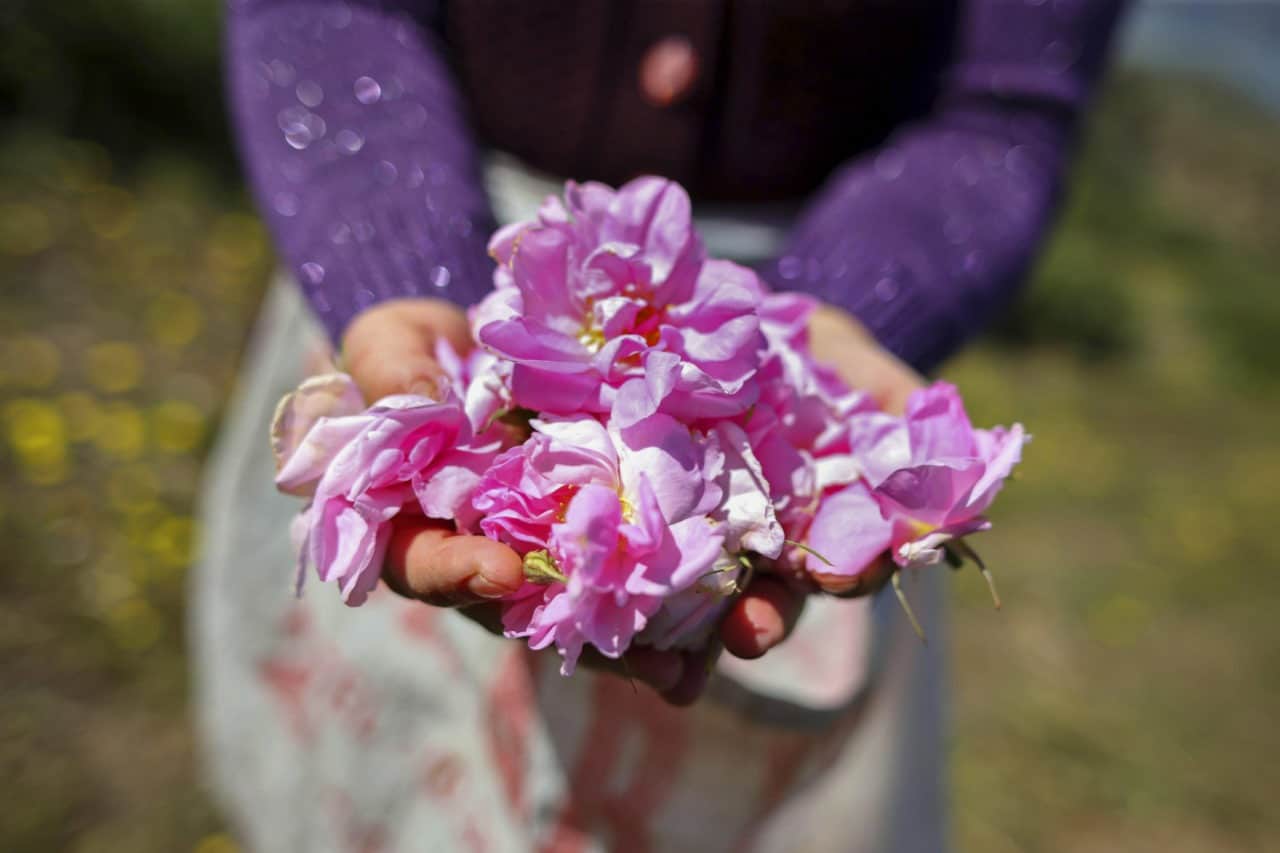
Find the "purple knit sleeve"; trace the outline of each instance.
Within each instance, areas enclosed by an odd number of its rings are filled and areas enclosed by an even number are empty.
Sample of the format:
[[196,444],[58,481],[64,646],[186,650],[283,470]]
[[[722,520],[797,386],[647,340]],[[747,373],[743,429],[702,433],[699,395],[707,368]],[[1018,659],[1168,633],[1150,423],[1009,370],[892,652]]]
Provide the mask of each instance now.
[[764,276],[780,288],[808,291],[857,315],[888,349],[923,371],[934,367],[997,313],[1015,293],[1052,218],[1076,122],[1100,70],[1122,0],[966,0],[962,3],[958,40],[938,104],[931,116],[896,133],[885,145],[840,169],[809,205],[779,257],[763,269]]
[[254,191],[285,262],[299,279],[313,308],[336,341],[355,313],[375,302],[399,296],[439,296],[467,306],[489,291],[492,264],[484,250],[494,225],[480,177],[477,150],[469,136],[463,106],[429,20],[437,5],[429,0],[346,2],[339,0],[230,0],[227,21],[228,88],[238,140]]

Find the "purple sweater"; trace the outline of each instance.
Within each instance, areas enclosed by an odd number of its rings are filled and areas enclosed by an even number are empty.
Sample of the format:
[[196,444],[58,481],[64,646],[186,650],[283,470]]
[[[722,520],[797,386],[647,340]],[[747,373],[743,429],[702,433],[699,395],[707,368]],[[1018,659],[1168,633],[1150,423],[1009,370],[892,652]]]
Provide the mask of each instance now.
[[[851,158],[810,198],[781,255],[760,271],[774,286],[809,292],[853,312],[890,349],[921,370],[930,369],[978,330],[1012,297],[1051,221],[1078,118],[1096,81],[1122,0],[961,0],[943,74],[929,115],[894,129],[882,145]],[[492,264],[484,248],[494,224],[480,180],[478,154],[440,33],[436,3],[425,0],[230,0],[227,54],[232,107],[241,148],[256,195],[282,254],[335,340],[356,312],[383,299],[417,295],[443,296],[465,307],[490,289]]]

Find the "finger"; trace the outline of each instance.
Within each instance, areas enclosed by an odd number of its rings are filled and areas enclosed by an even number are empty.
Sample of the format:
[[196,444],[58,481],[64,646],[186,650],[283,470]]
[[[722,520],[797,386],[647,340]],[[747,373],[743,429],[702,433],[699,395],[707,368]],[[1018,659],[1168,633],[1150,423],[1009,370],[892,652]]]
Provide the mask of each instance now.
[[752,659],[760,657],[783,640],[794,627],[803,606],[803,596],[776,578],[759,576],[732,605],[720,626],[720,636],[727,651],[739,658]]
[[447,522],[418,518],[408,518],[395,525],[388,548],[382,576],[389,587],[400,594],[439,606],[461,606],[499,599],[516,591],[523,582],[523,566],[520,557],[507,546],[483,536],[459,535]]
[[710,646],[697,652],[686,653],[683,657],[683,672],[677,683],[669,689],[661,692],[662,698],[670,704],[681,707],[690,706],[700,698],[708,683],[715,659],[720,654],[720,643],[714,643]]
[[661,692],[670,689],[678,684],[684,673],[684,660],[679,652],[665,651],[644,647],[636,647],[629,650],[620,658],[609,658],[592,647],[585,647],[579,658],[579,664],[595,671],[603,672],[643,683]]
[[878,558],[857,575],[849,575],[815,572],[810,572],[810,576],[824,592],[838,597],[851,598],[872,594],[880,590],[891,577],[897,568],[890,557],[886,554]]
[[471,346],[465,317],[456,306],[437,300],[416,299],[389,301],[370,308],[355,318],[343,337],[343,366],[356,382],[368,403],[392,394],[412,393],[435,397],[446,377],[434,357],[435,340],[442,336],[460,353],[465,353]]
[[892,414],[903,414],[909,395],[924,384],[919,374],[891,353],[884,349],[866,329],[846,312],[823,305],[813,315],[810,322],[811,348],[815,358],[820,362],[831,365],[851,387],[867,392],[881,408]]

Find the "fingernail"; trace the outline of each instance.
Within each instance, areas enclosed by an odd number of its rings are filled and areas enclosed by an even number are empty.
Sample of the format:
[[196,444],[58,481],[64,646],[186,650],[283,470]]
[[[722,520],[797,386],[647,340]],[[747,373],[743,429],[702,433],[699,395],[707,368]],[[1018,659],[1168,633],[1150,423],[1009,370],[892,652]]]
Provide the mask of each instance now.
[[471,577],[467,584],[467,588],[474,596],[488,600],[499,599],[514,591],[507,586],[497,583],[483,574],[478,572]]
[[777,614],[773,607],[765,601],[749,600],[744,602],[744,617],[751,629],[755,639],[762,652],[768,650],[778,643],[781,637],[781,627],[778,623]]

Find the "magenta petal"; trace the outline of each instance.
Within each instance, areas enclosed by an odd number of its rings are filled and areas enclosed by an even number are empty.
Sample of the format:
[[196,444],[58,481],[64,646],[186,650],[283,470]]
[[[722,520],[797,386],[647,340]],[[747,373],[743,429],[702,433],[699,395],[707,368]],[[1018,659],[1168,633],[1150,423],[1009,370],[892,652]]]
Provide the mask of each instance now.
[[509,265],[514,283],[521,292],[525,306],[537,305],[540,314],[554,316],[569,316],[575,313],[571,289],[566,286],[569,276],[569,237],[561,227],[533,227],[522,231],[513,247],[513,253]]
[[562,414],[572,414],[587,410],[595,410],[593,403],[597,396],[602,381],[596,373],[558,373],[540,370],[516,363],[511,375],[511,392],[513,400],[519,406],[537,411]]
[[913,460],[926,461],[947,458],[960,458],[976,456],[976,447],[972,436],[973,430],[959,394],[954,385],[944,382],[939,382],[912,393],[907,401],[906,420],[911,442]]
[[724,464],[721,476],[721,489],[725,498],[715,517],[723,522],[727,549],[735,553],[746,549],[773,559],[778,557],[784,545],[784,534],[775,514],[775,506],[770,496],[771,488],[744,431],[734,424],[725,422],[716,427],[714,434],[724,455]]
[[322,581],[337,581],[345,601],[353,606],[362,603],[366,593],[375,586],[381,571],[380,552],[386,547],[387,522],[398,513],[406,496],[401,490],[395,489],[364,496],[357,504],[340,497],[325,500],[312,510],[313,529],[308,539],[311,561]]
[[943,547],[948,541],[991,528],[990,522],[983,518],[979,517],[938,528],[909,541],[903,542],[893,549],[893,560],[903,568],[922,568],[940,563],[946,557]]
[[892,540],[893,524],[882,516],[879,505],[865,484],[859,482],[823,499],[810,527],[807,546],[830,561],[829,565],[811,554],[806,556],[806,566],[811,573],[853,577],[858,575],[889,548]]
[[521,233],[530,228],[529,223],[519,222],[500,227],[493,235],[488,244],[488,251],[498,264],[505,266],[510,264],[514,248],[518,241]]
[[886,505],[886,512],[896,512],[907,518],[929,525],[937,526],[946,523],[954,508],[980,478],[983,470],[982,464],[974,459],[956,467],[943,464],[921,465],[896,471],[875,489],[875,493]]
[[336,418],[320,418],[285,456],[275,481],[278,489],[289,494],[304,496],[312,494],[328,467],[344,448],[361,434],[371,424],[371,419],[363,414]]
[[533,428],[550,441],[531,441],[527,443],[529,465],[550,482],[579,486],[591,484],[615,486],[618,478],[618,462],[615,449],[603,425],[587,414],[562,418],[546,418],[533,421]]
[[470,500],[478,488],[482,475],[496,454],[472,451],[468,449],[455,449],[443,455],[427,477],[417,476],[412,480],[415,494],[424,513],[429,518],[456,520],[460,529],[470,529],[478,519]]
[[664,414],[655,414],[618,431],[621,454],[620,471],[623,484],[635,482],[644,474],[653,488],[662,513],[667,521],[674,522],[685,518],[700,503],[706,485],[700,470],[704,454],[695,443],[692,433],[687,426]]
[[980,514],[990,505],[1015,466],[1020,462],[1022,449],[1028,438],[1020,424],[1015,424],[1009,429],[975,430],[975,437],[981,457],[987,462],[982,478],[974,485],[966,502],[965,511],[967,515]]
[[561,559],[561,568],[570,578],[591,585],[604,581],[618,550],[619,528],[622,522],[621,505],[617,492],[605,486],[587,484],[579,490],[570,503],[563,523],[553,527],[552,538],[556,553]]
[[612,419],[619,428],[626,429],[657,412],[661,403],[669,395],[679,379],[680,357],[672,353],[652,351],[647,354],[644,365],[645,373],[643,379],[628,380],[619,390],[612,411]]
[[[365,405],[352,377],[342,373],[331,373],[305,379],[298,388],[281,399],[274,413],[271,426],[272,448],[278,474],[277,487],[288,493],[303,496],[310,495],[329,461],[349,438],[352,430],[358,430],[363,421],[356,420]],[[321,432],[316,429],[326,421],[328,427]],[[333,423],[340,420],[346,422],[342,427]]]
[[521,318],[490,322],[479,330],[479,340],[492,351],[522,366],[531,367],[558,373],[577,373],[589,369],[590,354],[580,342],[563,334]]
[[703,518],[694,517],[672,525],[669,534],[678,558],[669,580],[667,593],[689,587],[709,573],[723,552],[725,537]]
[[909,466],[912,461],[911,440],[904,419],[881,412],[863,412],[853,416],[848,420],[847,433],[850,450],[862,463],[865,477],[874,488],[896,471]]

